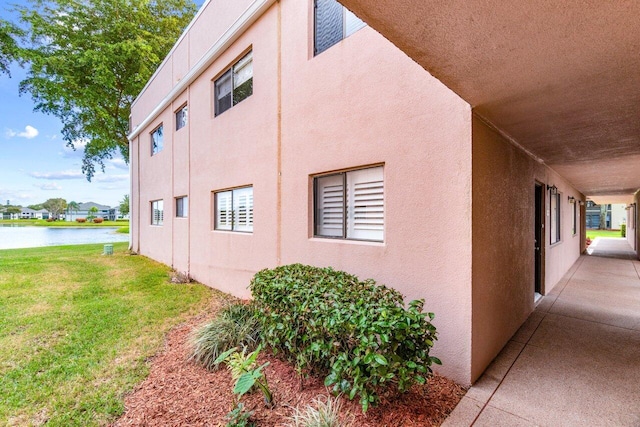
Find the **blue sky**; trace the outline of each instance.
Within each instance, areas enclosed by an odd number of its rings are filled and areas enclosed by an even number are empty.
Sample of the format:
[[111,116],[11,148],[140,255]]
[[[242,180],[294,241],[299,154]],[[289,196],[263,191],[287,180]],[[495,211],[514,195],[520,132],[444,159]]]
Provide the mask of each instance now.
[[[50,198],[62,197],[68,201],[85,202],[91,201],[111,206],[117,205],[129,191],[129,169],[123,158],[118,157],[106,162],[105,173],[97,172],[91,182],[87,181],[81,171],[83,153],[82,144],[78,144],[77,151],[67,147],[60,132],[62,125],[56,117],[34,112],[33,103],[29,94],[19,95],[18,88],[20,82],[26,75],[26,71],[15,65],[11,69],[11,78],[5,74],[0,75],[0,205],[10,200],[11,204],[27,205],[40,203]],[[25,0],[0,0],[0,17],[12,19],[8,4],[25,4]],[[204,0],[196,0],[196,4],[200,5]]]

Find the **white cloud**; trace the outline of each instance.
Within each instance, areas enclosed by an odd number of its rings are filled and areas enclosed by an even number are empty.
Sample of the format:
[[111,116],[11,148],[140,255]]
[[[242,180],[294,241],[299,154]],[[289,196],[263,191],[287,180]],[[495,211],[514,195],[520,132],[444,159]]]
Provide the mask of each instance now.
[[32,139],[39,135],[39,131],[34,127],[30,125],[27,125],[24,131],[20,132],[12,129],[7,129],[5,133],[6,137],[11,138],[15,137],[19,137],[28,139]]
[[107,164],[111,166],[111,169],[116,169],[129,170],[129,166],[122,157],[117,157],[119,158],[108,159]]
[[85,178],[81,171],[71,170],[66,171],[50,172],[32,172],[28,174],[36,179],[57,180],[81,179]]
[[94,181],[104,183],[121,182],[130,180],[129,179],[129,174],[118,174],[114,175],[104,175],[98,176],[94,178]]
[[73,148],[65,144],[62,150],[61,155],[66,158],[80,158],[84,157],[84,151],[87,144],[88,140],[83,139],[81,140],[77,140],[73,141]]
[[45,183],[40,185],[34,184],[36,187],[46,191],[56,190],[60,190],[63,188],[60,186],[55,182],[53,183]]

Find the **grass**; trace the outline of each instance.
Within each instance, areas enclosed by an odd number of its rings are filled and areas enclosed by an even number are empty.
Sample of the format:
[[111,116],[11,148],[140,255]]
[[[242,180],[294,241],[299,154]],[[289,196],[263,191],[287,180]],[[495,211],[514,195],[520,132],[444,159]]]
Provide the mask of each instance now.
[[586,233],[587,238],[591,239],[595,239],[595,237],[622,237],[620,230],[592,230],[588,229],[587,228]]
[[11,250],[0,250],[0,397],[0,425],[27,425],[74,426],[106,425],[122,413],[124,395],[148,375],[148,358],[158,351],[168,330],[205,307],[212,296],[210,289],[200,284],[169,284],[167,267],[141,256],[133,256],[126,253],[127,243],[115,243],[113,256],[102,256],[103,245],[83,245]]

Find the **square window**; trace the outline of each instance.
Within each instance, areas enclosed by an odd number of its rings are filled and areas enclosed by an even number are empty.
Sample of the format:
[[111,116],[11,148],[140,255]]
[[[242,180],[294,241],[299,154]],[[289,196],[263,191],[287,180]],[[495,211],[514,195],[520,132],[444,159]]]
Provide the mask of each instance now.
[[176,217],[181,218],[186,218],[188,215],[188,199],[187,195],[182,197],[175,198],[176,202],[176,207],[175,211],[176,213]]
[[252,51],[250,51],[214,82],[214,103],[215,117],[237,104],[251,95],[253,91],[253,76]]
[[335,174],[318,176],[314,178],[314,236],[325,237],[360,240],[379,241],[384,241],[384,189],[383,166],[348,171]]
[[158,152],[162,151],[163,147],[163,125],[159,125],[151,134],[151,155],[157,154]]
[[157,200],[151,202],[151,224],[159,226],[163,224],[163,200]]
[[214,227],[215,230],[222,230],[244,232],[253,232],[253,187],[249,186],[225,191],[214,192],[214,210],[215,214]]
[[315,0],[314,9],[314,53],[316,56],[342,40],[367,25],[351,12],[335,0]]
[[175,113],[176,126],[176,130],[180,130],[182,128],[186,126],[187,122],[188,113],[188,109],[186,105],[181,108]]

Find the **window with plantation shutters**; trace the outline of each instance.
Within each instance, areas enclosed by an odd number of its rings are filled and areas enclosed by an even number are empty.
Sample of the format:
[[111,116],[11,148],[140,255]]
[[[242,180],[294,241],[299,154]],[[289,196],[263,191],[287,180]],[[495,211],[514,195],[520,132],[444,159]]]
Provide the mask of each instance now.
[[214,192],[214,198],[215,214],[214,229],[219,230],[246,232],[253,232],[253,187],[244,187],[226,191]]
[[384,190],[383,167],[380,166],[315,177],[314,181],[315,201],[315,235],[321,237],[328,237],[361,240],[384,241]]

